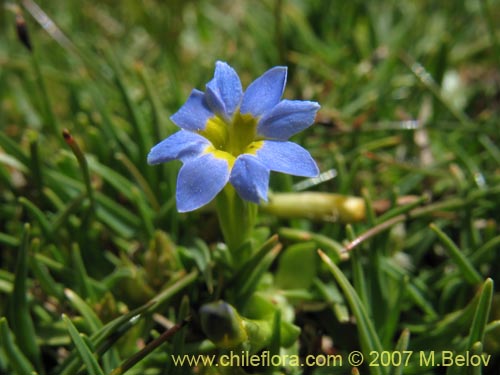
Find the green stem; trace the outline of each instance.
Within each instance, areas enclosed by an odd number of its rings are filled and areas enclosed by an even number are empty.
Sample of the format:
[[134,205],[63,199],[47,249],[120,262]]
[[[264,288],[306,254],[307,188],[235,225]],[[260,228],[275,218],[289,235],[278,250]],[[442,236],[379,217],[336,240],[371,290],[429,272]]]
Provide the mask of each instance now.
[[[257,206],[253,203],[242,200],[231,185],[227,185],[217,197],[217,210],[220,226],[226,243],[230,250],[234,254],[238,250],[249,237],[255,224],[257,210]],[[239,259],[241,260],[241,256],[234,257],[234,260]]]

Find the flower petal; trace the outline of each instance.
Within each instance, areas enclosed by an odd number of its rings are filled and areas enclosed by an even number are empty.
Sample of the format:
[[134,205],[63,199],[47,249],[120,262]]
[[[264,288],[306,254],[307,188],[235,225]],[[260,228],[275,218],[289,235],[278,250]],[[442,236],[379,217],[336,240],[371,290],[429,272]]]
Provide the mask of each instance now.
[[309,101],[291,100],[284,100],[279,103],[270,111],[264,114],[260,120],[257,129],[258,134],[264,137],[272,139],[285,141],[295,134],[305,129],[313,124],[316,113],[320,107],[318,103]]
[[179,212],[186,212],[194,210],[208,203],[221,191],[228,181],[229,177],[229,168],[227,160],[216,158],[212,153],[208,153],[196,158],[188,160],[179,171],[176,192],[177,208]]
[[267,202],[267,193],[269,182],[269,176],[270,172],[255,156],[248,154],[243,154],[237,158],[231,171],[230,182],[234,187],[240,196],[243,199],[257,203],[262,199]]
[[243,114],[249,113],[256,117],[260,116],[278,104],[283,94],[286,82],[287,71],[287,67],[274,67],[266,72],[249,85],[243,96],[240,112]]
[[207,139],[198,134],[188,131],[180,130],[162,141],[153,147],[149,153],[147,159],[148,164],[157,164],[174,160],[179,159],[184,162],[201,154],[210,143]]
[[307,150],[292,142],[283,142],[266,140],[256,152],[256,156],[262,164],[271,170],[298,176],[310,177],[314,177],[319,174],[319,170],[315,162]]
[[176,125],[185,130],[196,131],[203,130],[205,127],[208,119],[214,116],[214,113],[211,111],[206,102],[204,93],[198,90],[194,89],[183,106],[173,115],[170,118]]
[[206,86],[206,93],[205,95],[207,102],[212,110],[229,120],[237,108],[241,101],[243,93],[241,82],[237,73],[226,62],[217,61],[215,70],[214,77]]

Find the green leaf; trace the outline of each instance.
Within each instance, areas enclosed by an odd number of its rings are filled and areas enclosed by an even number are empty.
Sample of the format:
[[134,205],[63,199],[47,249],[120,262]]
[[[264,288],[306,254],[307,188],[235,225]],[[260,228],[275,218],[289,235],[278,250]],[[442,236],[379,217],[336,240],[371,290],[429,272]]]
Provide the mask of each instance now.
[[[272,332],[270,341],[269,346],[269,353],[271,358],[280,354],[281,340],[281,329],[282,325],[281,318],[281,311],[277,308],[273,317],[273,321]],[[273,372],[278,370],[277,366],[271,366],[267,371],[268,374],[272,374]]]
[[484,283],[482,287],[473,320],[472,322],[468,340],[468,347],[471,348],[477,341],[482,342],[484,338],[485,329],[488,322],[489,315],[492,303],[493,295],[493,281],[490,277]]
[[148,171],[145,155],[147,155],[151,141],[149,132],[141,112],[137,104],[131,98],[129,90],[126,86],[125,79],[120,65],[116,56],[109,47],[107,50],[107,59],[114,75],[114,81],[118,88],[128,113],[128,118],[134,131],[134,135],[138,148],[141,159],[137,164],[139,165],[142,170]]
[[[153,303],[150,302],[121,316],[108,323],[90,337],[91,341],[96,348],[96,353],[101,355],[111,348],[114,343],[127,332],[130,328],[134,326],[142,314],[151,307]],[[76,373],[82,362],[81,357],[76,355],[76,353],[72,353],[61,366],[59,373],[61,375],[72,375]]]
[[250,259],[245,262],[232,277],[229,282],[232,285],[240,285],[244,284],[262,261],[265,256],[278,244],[278,236],[273,234],[268,240],[264,242],[258,250],[252,255]]
[[94,333],[99,331],[102,327],[102,323],[91,307],[79,296],[73,291],[67,288],[63,291],[65,295],[71,304],[83,317],[90,330],[90,332]]
[[30,159],[28,155],[23,151],[19,144],[14,141],[10,138],[8,136],[6,132],[2,131],[0,134],[0,147],[9,155],[10,155],[19,161],[27,169],[30,164]]
[[336,262],[340,261],[340,260],[345,258],[345,254],[343,254],[344,248],[341,244],[331,238],[324,235],[303,230],[291,228],[280,228],[279,233],[280,237],[281,237],[295,241],[305,242],[312,241],[316,242],[316,247],[321,249],[331,257]]
[[31,374],[35,373],[33,366],[15,342],[13,335],[8,326],[7,319],[4,317],[0,317],[0,350],[4,351],[8,359],[10,364],[16,375],[20,375]]
[[19,239],[16,237],[9,235],[5,233],[0,233],[0,244],[1,244],[12,247],[18,247],[19,245]]
[[28,255],[30,244],[30,225],[25,223],[17,260],[13,290],[9,299],[7,312],[9,321],[11,322],[13,332],[19,347],[23,352],[32,362],[39,371],[41,368],[40,349],[36,341],[36,334],[28,304],[28,289],[27,285],[28,279]]
[[318,278],[314,280],[314,286],[318,291],[323,300],[331,307],[333,313],[336,317],[340,323],[345,323],[349,322],[350,318],[349,312],[347,307],[345,303],[345,300],[341,293],[336,284],[332,282],[328,284],[326,284]]
[[390,375],[402,375],[405,367],[406,360],[409,360],[408,355],[413,355],[408,350],[409,343],[410,337],[410,333],[408,329],[404,329],[399,338],[396,344],[394,351],[400,353],[402,357],[402,360],[399,366],[393,366],[390,371]]
[[317,247],[315,242],[306,242],[289,246],[283,251],[279,261],[278,269],[275,277],[275,281],[278,288],[287,289],[298,289],[302,288],[307,289],[311,286],[317,274],[318,266],[318,260],[315,251]]
[[[33,241],[33,250],[34,256],[29,257],[29,263],[31,271],[36,279],[39,283],[44,292],[59,299],[59,298],[63,297],[63,286],[55,281],[49,272],[46,265],[42,263],[43,256],[41,257],[37,250],[40,245],[40,241],[37,239]],[[51,258],[49,260],[53,262]]]
[[[184,352],[184,346],[186,338],[187,331],[184,327],[180,332],[175,335],[172,341],[172,356],[177,355],[182,355]],[[177,318],[177,321],[183,321],[189,318],[190,308],[190,303],[188,295],[184,295],[182,299]],[[169,361],[166,369],[166,373],[175,375],[180,374],[189,374],[191,369],[181,366],[175,366],[173,361]]]
[[18,201],[22,204],[23,207],[27,209],[27,210],[40,225],[41,230],[48,239],[53,239],[51,231],[51,227],[49,222],[45,214],[33,203],[25,197],[19,197]]
[[81,254],[80,249],[77,243],[74,243],[71,248],[71,265],[75,275],[76,282],[78,286],[79,293],[83,296],[84,299],[88,299],[92,301],[96,300],[94,289],[91,284],[90,279],[87,273]]
[[247,300],[252,293],[257,287],[258,283],[263,275],[269,268],[280,252],[282,247],[281,244],[277,244],[272,248],[264,255],[258,260],[260,260],[252,270],[248,274],[248,278],[246,278],[236,292],[237,294],[236,300],[243,301]]
[[[342,272],[337,266],[326,254],[319,250],[319,255],[330,271],[341,288],[356,319],[358,331],[361,343],[361,347],[364,353],[367,354],[373,351],[380,353],[384,350],[383,349],[371,319],[368,315],[366,309],[354,288],[352,286]],[[386,374],[387,372],[385,368],[381,367],[370,367],[370,374]]]
[[439,228],[434,224],[430,224],[430,228],[437,234],[439,239],[440,239],[447,250],[450,256],[454,261],[466,280],[472,284],[477,284],[482,283],[483,279],[479,273],[470,262],[463,253],[447,235]]
[[90,375],[104,375],[104,371],[102,370],[93,354],[83,339],[80,335],[76,328],[68,317],[63,313],[62,318],[66,325],[69,333],[74,344],[78,352]]

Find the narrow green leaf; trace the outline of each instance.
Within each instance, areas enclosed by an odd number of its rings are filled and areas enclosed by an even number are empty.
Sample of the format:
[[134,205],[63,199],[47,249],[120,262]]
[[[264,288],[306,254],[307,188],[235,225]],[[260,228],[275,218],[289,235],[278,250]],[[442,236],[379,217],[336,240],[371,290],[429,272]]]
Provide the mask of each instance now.
[[198,270],[194,270],[187,274],[184,274],[167,287],[150,301],[152,304],[148,309],[149,312],[155,312],[163,306],[166,301],[167,301],[176,294],[191,284],[196,280],[198,276]]
[[350,318],[349,312],[344,299],[336,284],[332,283],[326,284],[318,278],[314,280],[314,285],[317,289],[323,299],[331,306],[333,314],[335,315],[339,322],[344,323],[349,322]]
[[56,217],[52,221],[51,231],[55,237],[57,232],[67,221],[70,215],[75,214],[82,205],[87,195],[85,193],[81,193],[72,199],[58,212]]
[[[424,312],[428,315],[430,320],[434,320],[439,316],[430,302],[428,296],[424,294],[423,288],[417,285],[410,279],[407,284],[407,291],[408,297]],[[407,272],[403,271],[400,267],[396,266],[393,262],[387,261],[383,261],[383,270],[393,279],[397,281],[409,276]]]
[[117,134],[117,128],[113,122],[112,117],[110,114],[107,103],[103,96],[103,92],[95,81],[93,81],[86,86],[90,92],[94,102],[101,117],[102,130],[106,138],[111,149],[115,148],[117,144],[124,149],[127,147],[121,142]]
[[398,206],[393,208],[381,215],[376,218],[376,224],[380,224],[401,214],[405,214],[418,207],[429,200],[429,197],[426,195],[423,196],[416,199],[412,202],[406,205]]
[[375,211],[373,207],[373,202],[368,189],[364,188],[363,190],[362,188],[362,196],[365,204],[366,210],[365,208],[367,222],[369,227],[375,226],[376,222],[376,216]]
[[78,244],[74,243],[71,249],[71,255],[72,269],[74,270],[74,274],[76,278],[77,285],[79,286],[79,292],[83,297],[85,299],[90,299],[91,301],[95,301],[96,297],[84,264]]
[[107,166],[98,162],[95,158],[89,158],[89,167],[92,172],[100,176],[122,195],[128,199],[132,201],[132,196],[131,191],[134,184],[128,179],[114,169]]
[[412,331],[416,333],[426,333],[415,337],[412,341],[413,346],[416,347],[426,348],[431,346],[436,347],[447,347],[449,344],[449,338],[458,334],[465,334],[468,330],[470,334],[472,323],[478,310],[479,302],[484,290],[480,290],[468,304],[462,309],[448,314],[431,324],[424,324],[418,327],[413,327]]
[[[97,218],[102,221],[112,229],[121,235],[127,238],[131,237],[134,231],[133,227],[139,226],[140,222],[139,218],[128,210],[122,205],[111,199],[106,195],[99,192],[94,192],[97,204]],[[75,190],[80,193],[86,188],[83,183],[54,170],[48,170],[45,175],[47,179],[50,179],[50,184],[55,191],[55,187],[64,187],[71,191],[71,196],[73,196]],[[60,194],[67,197],[68,191]]]
[[65,141],[72,151],[77,160],[79,166],[82,173],[88,197],[91,204],[90,208],[94,211],[95,207],[94,190],[92,186],[87,159],[85,156],[78,143],[72,136],[68,130],[64,129],[62,133]]
[[[353,276],[353,285],[359,296],[361,300],[365,305],[365,306],[369,306],[369,302],[367,284],[364,270],[363,269],[360,252],[357,250],[355,250],[350,252]],[[349,238],[349,240],[353,240],[356,237],[353,229],[351,225],[347,225],[346,228]]]
[[33,131],[32,131],[27,134],[30,139],[30,144],[29,142],[31,159],[30,170],[32,175],[33,183],[34,184],[38,194],[38,197],[42,195],[43,188],[44,182],[43,184],[42,165],[40,158],[39,145],[38,133]]
[[18,160],[14,157],[8,154],[2,152],[1,154],[0,152],[0,164],[12,169],[17,170],[23,173],[27,173],[30,169],[25,166]]
[[[473,356],[479,356],[483,358],[485,358],[491,354],[484,354],[483,351],[483,346],[482,342],[478,341],[471,346],[470,355]],[[478,364],[480,365],[467,366],[467,368],[465,368],[465,373],[468,375],[482,375],[483,371],[482,373],[483,368],[482,364]]]
[[291,228],[280,228],[278,232],[281,237],[295,241],[315,241],[318,247],[323,249],[330,257],[333,257],[333,260],[337,262],[341,260],[347,258],[343,252],[344,247],[340,243],[336,241],[331,238],[324,235],[303,230]]
[[482,261],[484,257],[490,253],[494,253],[496,251],[500,248],[500,235],[497,236],[492,238],[472,253],[469,259],[472,263],[478,265],[478,263]]
[[63,290],[66,297],[74,308],[81,314],[87,324],[89,328],[92,333],[98,332],[102,327],[102,323],[91,307],[79,296],[75,292],[67,288]]
[[57,118],[54,113],[50,99],[50,96],[38,61],[38,57],[36,52],[31,54],[31,59],[33,70],[35,74],[35,78],[40,92],[40,97],[42,104],[44,123],[44,127],[50,129],[55,136],[57,136],[60,134],[59,129],[59,124]]
[[408,361],[408,355],[411,355],[408,349],[410,337],[410,333],[408,329],[404,329],[399,338],[396,344],[394,351],[400,353],[402,357],[402,360],[399,366],[393,366],[390,371],[389,375],[403,375],[403,370],[406,366],[405,365],[407,359]]
[[144,176],[140,171],[124,153],[116,153],[116,159],[120,161],[134,178],[141,189],[144,193],[149,202],[155,211],[160,211],[160,205],[146,178]]
[[493,280],[489,277],[484,283],[482,287],[481,293],[478,301],[477,306],[474,317],[472,322],[468,340],[468,347],[471,348],[477,341],[482,342],[484,338],[485,328],[488,322],[489,315],[491,307],[493,296]]
[[13,335],[8,326],[7,319],[4,317],[0,317],[0,350],[3,350],[8,359],[10,364],[16,375],[22,375],[31,374],[35,373],[35,369],[27,358],[22,351],[15,342]]
[[270,356],[279,355],[280,351],[281,343],[281,321],[282,323],[281,314],[281,309],[276,309],[273,317],[272,334],[269,346]]
[[498,164],[500,164],[500,150],[497,144],[486,134],[482,134],[480,135],[479,136],[479,141],[485,148],[493,158],[496,162]]
[[426,69],[426,68],[416,61],[409,55],[403,55],[402,58],[412,72],[415,76],[423,85],[460,123],[463,127],[470,127],[474,125],[471,121],[469,117],[462,111],[458,109],[453,105],[442,95],[442,91],[439,86],[435,81],[432,76]]
[[12,247],[18,247],[19,245],[19,239],[16,237],[9,235],[5,233],[0,233],[0,244],[1,244]]
[[176,324],[172,327],[164,332],[158,337],[152,341],[148,343],[145,347],[138,352],[133,355],[126,360],[119,366],[112,371],[110,375],[119,375],[123,374],[164,343],[170,338],[178,333],[190,321],[187,319]]
[[56,282],[47,270],[47,267],[44,263],[43,265],[37,250],[39,248],[40,242],[37,238],[33,243],[33,250],[34,256],[29,257],[29,262],[30,268],[43,291],[49,295],[53,296],[59,299],[63,297],[63,289],[62,285]]
[[128,117],[134,130],[134,136],[136,137],[136,141],[138,148],[141,162],[137,163],[147,171],[146,157],[150,143],[149,135],[147,131],[148,127],[144,122],[139,109],[135,102],[131,99],[129,91],[126,86],[122,71],[119,63],[111,48],[108,48],[107,58],[114,75],[114,80],[120,92],[123,101],[128,111]]
[[389,304],[388,311],[385,318],[382,330],[381,339],[384,346],[388,347],[392,341],[392,339],[397,331],[401,316],[401,312],[403,305],[404,299],[406,296],[407,290],[407,286],[409,281],[409,277],[405,277],[395,283],[395,285],[391,284],[391,291],[394,287],[394,293],[389,296]]
[[33,203],[25,197],[19,197],[18,200],[28,211],[39,224],[41,229],[46,237],[50,239],[53,239],[51,231],[51,227],[49,222],[45,214]]
[[269,268],[280,252],[282,247],[281,244],[277,244],[266,254],[262,257],[260,262],[256,266],[249,275],[248,277],[237,290],[237,301],[245,301],[256,288],[258,283],[263,275]]
[[167,120],[166,122],[166,117],[162,108],[162,104],[154,85],[153,85],[147,69],[142,65],[136,65],[136,69],[138,73],[145,88],[146,94],[149,101],[151,105],[152,111],[153,128],[154,134],[156,141],[160,141],[166,134],[161,130],[169,130],[169,134],[170,133],[176,130]]
[[430,224],[430,228],[437,234],[439,239],[440,239],[447,250],[450,256],[454,261],[466,280],[472,284],[477,284],[482,283],[483,279],[479,273],[451,239],[439,228],[434,224]]
[[[342,290],[347,301],[356,319],[362,349],[365,354],[375,351],[381,353],[383,349],[371,319],[368,315],[364,306],[355,290],[341,271],[333,261],[324,253],[320,250],[318,250],[319,255],[336,280]],[[370,367],[370,374],[387,374],[387,369],[382,367]]]
[[[119,317],[108,323],[97,332],[91,336],[91,341],[96,349],[97,354],[101,355],[107,352],[117,340],[125,334],[138,320],[143,312],[147,310],[153,303],[150,302],[126,314]],[[60,375],[74,375],[82,363],[81,357],[75,353],[72,353],[65,361],[62,365],[59,372]]]
[[193,259],[198,267],[202,273],[208,290],[211,295],[214,289],[213,276],[213,267],[210,250],[207,245],[203,240],[197,238],[195,241],[196,246],[189,249],[190,254],[192,255]]
[[[180,332],[175,335],[172,341],[172,356],[177,355],[182,355],[184,352],[184,347],[186,336],[186,329],[182,328]],[[177,316],[177,321],[183,321],[189,319],[190,309],[190,304],[188,295],[184,295],[181,301],[181,304],[179,308],[179,312]],[[168,374],[177,375],[190,373],[191,369],[180,366],[174,366],[173,361],[169,361],[167,365],[166,372]]]
[[24,167],[24,168],[28,169],[30,162],[30,158],[20,146],[20,145],[13,140],[8,136],[6,132],[2,131],[0,134],[0,146],[6,153],[6,154],[10,155],[19,161]]
[[141,222],[145,231],[149,238],[153,238],[155,229],[154,228],[154,214],[147,202],[144,198],[139,189],[135,186],[132,188],[133,200],[138,209],[140,219],[141,217]]
[[8,302],[7,316],[12,325],[12,329],[19,347],[35,366],[39,371],[41,368],[40,349],[36,341],[36,334],[28,304],[28,289],[27,285],[28,277],[28,254],[30,246],[30,225],[25,223],[24,227],[16,265],[14,284],[13,290]]
[[68,317],[63,313],[62,318],[65,323],[72,340],[78,352],[90,375],[104,375],[104,371],[102,370],[93,354],[85,342],[80,335],[76,328]]
[[266,241],[262,245],[242,267],[238,270],[230,281],[231,284],[239,285],[249,278],[250,275],[257,266],[262,260],[263,257],[273,248],[278,244],[278,235],[273,235]]

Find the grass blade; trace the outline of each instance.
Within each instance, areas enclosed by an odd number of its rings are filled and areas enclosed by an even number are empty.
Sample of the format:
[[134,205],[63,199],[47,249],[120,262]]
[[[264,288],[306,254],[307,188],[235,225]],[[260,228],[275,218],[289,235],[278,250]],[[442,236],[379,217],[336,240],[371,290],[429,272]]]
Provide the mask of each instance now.
[[27,297],[29,292],[27,287],[28,273],[28,255],[30,244],[30,225],[25,223],[17,260],[13,290],[9,300],[7,314],[12,325],[12,329],[19,347],[35,366],[39,371],[41,368],[40,349],[36,341],[36,334],[33,322],[30,314]]
[[492,302],[493,296],[493,280],[489,277],[484,283],[482,287],[481,293],[479,299],[469,335],[468,344],[468,348],[472,348],[473,345],[477,342],[482,342],[484,338],[485,329],[487,324]]
[[102,327],[102,323],[91,307],[79,296],[73,291],[67,288],[63,291],[66,297],[74,308],[82,315],[89,328],[92,333],[98,332]]
[[438,237],[446,248],[451,258],[452,258],[467,281],[472,284],[480,284],[483,280],[479,273],[451,239],[439,228],[434,224],[430,224],[430,228],[438,235]]
[[15,373],[19,375],[30,374],[36,373],[31,363],[26,357],[23,352],[16,344],[12,336],[13,335],[8,326],[7,319],[4,317],[0,317],[0,349],[4,351],[5,354],[9,360],[9,363],[12,367]]
[[104,375],[104,371],[102,370],[93,354],[78,331],[69,318],[63,313],[62,318],[67,328],[74,345],[87,369],[90,375]]
[[62,132],[65,141],[71,149],[73,153],[77,159],[79,166],[82,172],[87,192],[91,205],[91,209],[94,210],[95,208],[95,203],[93,189],[90,176],[88,164],[86,158],[79,145],[68,130],[64,129],[63,134]]
[[[404,329],[399,338],[396,344],[395,348],[395,352],[402,353],[402,360],[399,366],[394,366],[391,368],[390,375],[403,375],[403,370],[405,366],[405,361],[407,360],[407,355],[411,355],[410,352],[407,352],[409,344],[410,337],[410,333],[408,329]],[[405,353],[409,353],[407,354],[405,356]]]
[[[332,260],[324,253],[320,250],[318,250],[319,255],[330,271],[344,293],[346,299],[356,319],[362,349],[365,354],[376,351],[380,354],[383,350],[382,345],[369,316],[357,293],[342,272]],[[381,367],[370,367],[370,374],[386,374],[386,369]]]

